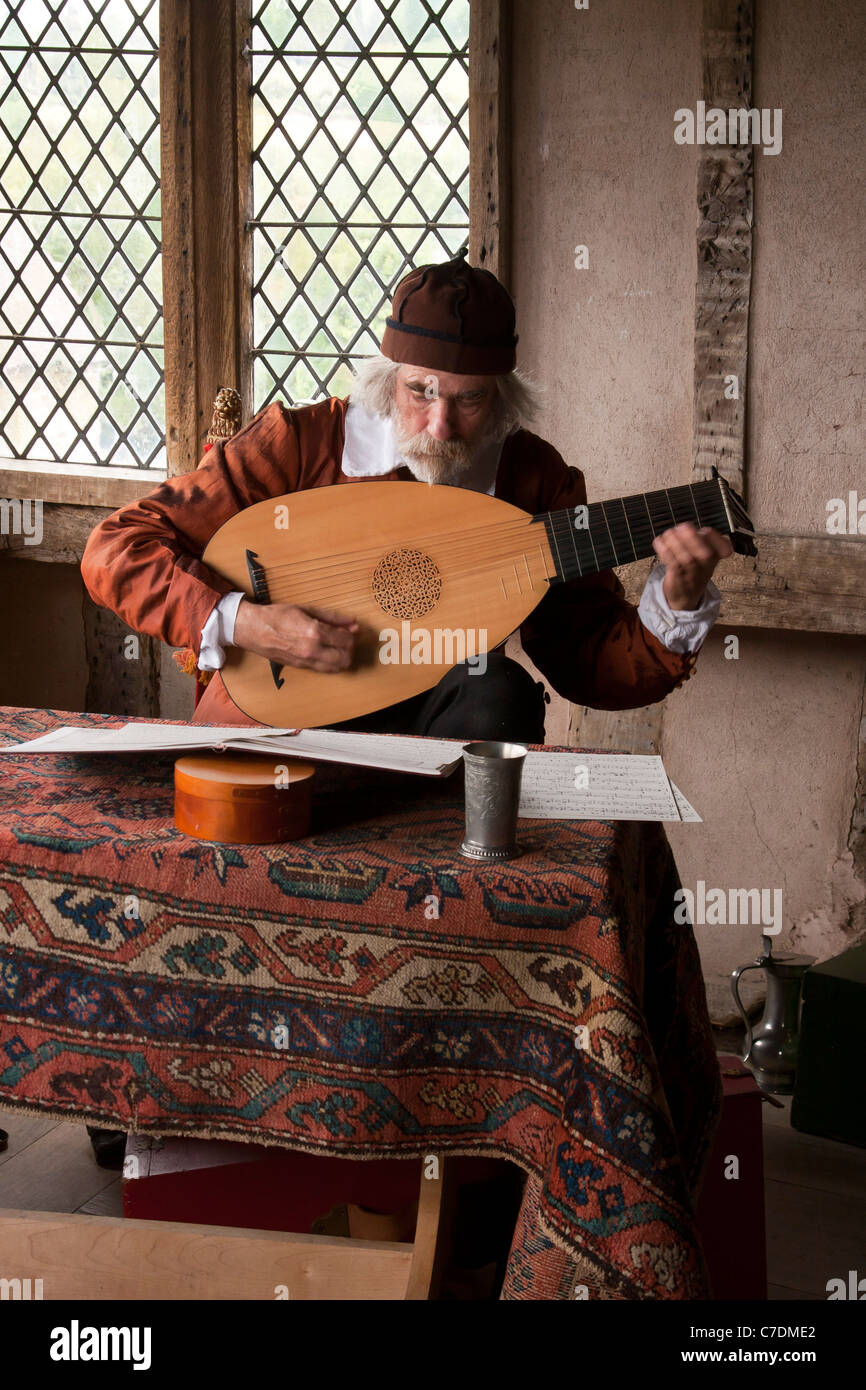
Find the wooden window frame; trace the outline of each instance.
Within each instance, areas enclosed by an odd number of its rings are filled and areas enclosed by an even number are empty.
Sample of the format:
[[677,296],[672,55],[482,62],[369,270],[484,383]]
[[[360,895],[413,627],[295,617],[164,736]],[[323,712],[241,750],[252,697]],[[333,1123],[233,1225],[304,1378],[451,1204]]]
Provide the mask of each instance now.
[[[49,562],[79,558],[90,530],[102,516],[153,489],[165,478],[193,471],[201,459],[216,392],[224,384],[236,387],[249,417],[252,398],[252,236],[246,225],[252,214],[250,59],[251,0],[161,0],[159,20],[162,201],[162,252],[167,472],[78,466],[63,469],[0,461],[0,497],[41,497],[44,505],[44,545],[25,549],[14,536],[0,537],[0,547]],[[506,0],[472,0],[470,12],[470,148],[480,153],[470,160],[470,258],[508,280],[508,202],[507,85],[510,6]]]

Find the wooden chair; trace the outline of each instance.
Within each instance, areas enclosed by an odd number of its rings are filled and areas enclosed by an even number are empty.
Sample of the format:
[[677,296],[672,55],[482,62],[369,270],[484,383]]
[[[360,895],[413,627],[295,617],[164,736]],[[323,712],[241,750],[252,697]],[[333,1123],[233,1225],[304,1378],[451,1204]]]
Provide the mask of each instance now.
[[447,1163],[439,1158],[439,1177],[421,1178],[415,1239],[410,1243],[288,1233],[169,1222],[0,1209],[0,1242],[6,1271],[17,1279],[42,1280],[42,1299],[107,1300],[428,1300],[437,1296],[444,1263],[451,1205],[447,1184]]

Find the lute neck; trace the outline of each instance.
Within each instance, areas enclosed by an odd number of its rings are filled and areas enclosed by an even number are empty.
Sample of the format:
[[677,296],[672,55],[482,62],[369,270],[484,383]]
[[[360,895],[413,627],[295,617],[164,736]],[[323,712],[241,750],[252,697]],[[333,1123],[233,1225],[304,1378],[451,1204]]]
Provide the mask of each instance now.
[[745,521],[747,530],[751,531],[751,523],[742,508],[732,509],[732,498],[723,478],[717,477],[706,481],[590,504],[583,508],[540,513],[532,520],[545,526],[556,570],[551,582],[563,582],[596,572],[621,566],[652,555],[654,538],[679,523],[690,522],[697,527],[711,527],[723,534],[733,535],[741,529],[735,523]]

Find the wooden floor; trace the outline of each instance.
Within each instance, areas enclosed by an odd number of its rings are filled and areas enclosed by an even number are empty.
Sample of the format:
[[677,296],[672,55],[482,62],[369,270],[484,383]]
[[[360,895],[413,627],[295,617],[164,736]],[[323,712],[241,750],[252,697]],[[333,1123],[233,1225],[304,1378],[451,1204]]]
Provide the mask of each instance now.
[[[866,1150],[799,1133],[789,1126],[790,1098],[782,1098],[784,1109],[763,1105],[769,1296],[771,1300],[826,1299],[826,1281],[837,1276],[847,1280],[849,1269],[866,1276]],[[122,1216],[120,1174],[98,1168],[94,1160],[85,1126],[6,1113],[0,1114],[0,1126],[9,1132],[9,1148],[0,1155],[0,1207]]]
[[832,1278],[848,1279],[849,1269],[866,1275],[866,1149],[801,1133],[790,1127],[791,1097],[777,1097],[784,1103],[784,1110],[764,1104],[764,1159],[769,1299],[827,1299],[827,1281]]
[[122,1216],[121,1173],[97,1167],[86,1128],[83,1124],[36,1118],[0,1111],[0,1125],[9,1135],[8,1149],[0,1154],[0,1208]]

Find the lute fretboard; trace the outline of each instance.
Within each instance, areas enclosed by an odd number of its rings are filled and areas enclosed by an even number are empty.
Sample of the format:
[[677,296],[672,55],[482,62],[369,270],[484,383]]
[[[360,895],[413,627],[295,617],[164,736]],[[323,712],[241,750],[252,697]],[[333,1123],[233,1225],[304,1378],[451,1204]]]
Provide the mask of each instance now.
[[583,508],[540,513],[532,520],[545,526],[556,568],[556,577],[550,582],[563,582],[646,558],[653,554],[653,539],[665,531],[684,522],[692,522],[697,528],[710,527],[731,537],[736,550],[749,554],[757,553],[751,540],[752,524],[737,496],[720,475],[710,480],[591,504]]

